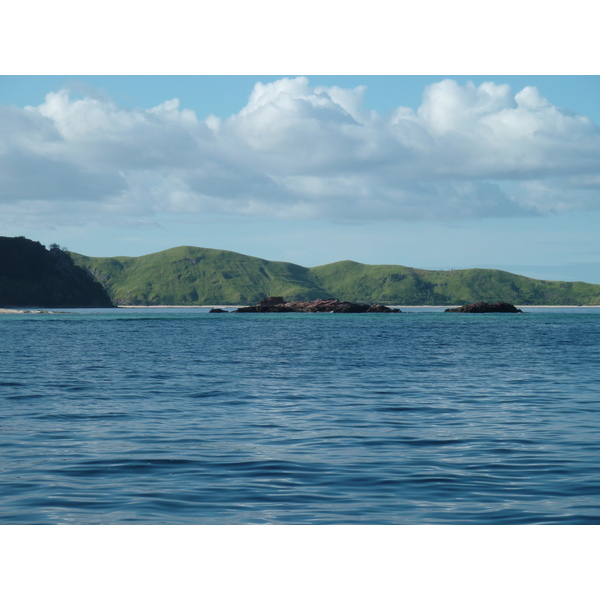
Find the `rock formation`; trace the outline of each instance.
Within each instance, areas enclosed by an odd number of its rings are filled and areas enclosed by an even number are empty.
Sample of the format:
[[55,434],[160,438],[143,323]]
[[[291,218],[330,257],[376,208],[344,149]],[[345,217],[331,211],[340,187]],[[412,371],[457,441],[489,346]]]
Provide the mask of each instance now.
[[459,307],[447,309],[445,312],[474,313],[522,313],[522,311],[511,304],[503,302],[494,303],[478,302],[476,303],[470,304]]
[[378,304],[371,305],[365,304],[358,304],[346,301],[342,301],[333,298],[329,299],[320,299],[312,301],[295,301],[285,302],[284,297],[269,297],[260,301],[255,306],[241,307],[234,311],[242,313],[271,312],[298,312],[321,313],[325,312],[330,313],[367,313],[371,312],[384,313],[397,313],[402,312],[398,309],[394,309]]

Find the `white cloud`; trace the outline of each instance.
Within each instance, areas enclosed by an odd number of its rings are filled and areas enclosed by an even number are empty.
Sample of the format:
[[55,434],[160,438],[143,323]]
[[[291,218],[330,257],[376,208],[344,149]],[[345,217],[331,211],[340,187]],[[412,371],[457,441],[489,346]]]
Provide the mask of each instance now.
[[462,86],[448,79],[425,88],[422,105],[416,110],[402,106],[385,118],[364,106],[365,88],[312,87],[307,78],[301,77],[265,84],[257,83],[245,107],[227,119],[200,120],[174,98],[150,109],[124,109],[97,93],[75,98],[66,90],[48,94],[43,105],[22,109],[0,106],[0,201],[6,210],[14,209],[13,220],[25,211],[19,202],[47,206],[46,215],[77,211],[91,220],[185,213],[261,214],[293,219],[365,220],[370,219],[448,220],[547,213],[557,211],[600,209],[597,167],[600,162],[600,130],[586,117],[572,114],[550,104],[535,88],[527,87],[515,94],[509,86],[489,83]]

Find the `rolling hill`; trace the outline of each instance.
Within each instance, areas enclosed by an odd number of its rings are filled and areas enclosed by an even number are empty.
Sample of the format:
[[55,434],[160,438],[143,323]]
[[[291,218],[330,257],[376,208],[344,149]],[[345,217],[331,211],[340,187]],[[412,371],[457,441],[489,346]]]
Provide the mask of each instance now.
[[593,305],[600,304],[600,285],[577,282],[563,282],[538,280],[494,269],[470,269],[447,271],[431,271],[394,265],[368,265],[350,261],[344,261],[308,268],[291,263],[266,260],[228,251],[182,246],[136,258],[128,257],[97,258],[71,253],[74,263],[89,271],[105,288],[115,303],[122,305],[202,305],[219,304],[228,305],[253,304],[268,296],[282,296],[288,300],[309,300],[334,297],[354,302],[412,305],[450,305],[500,301],[524,305]]
[[140,257],[92,258],[72,253],[75,263],[89,270],[104,286],[115,301],[122,305],[152,305],[161,304],[184,305],[219,304],[242,304],[253,303],[267,296],[274,295],[292,299],[314,299],[327,297],[328,292],[318,286],[314,281],[309,269],[291,263],[270,261],[226,251],[182,246]]

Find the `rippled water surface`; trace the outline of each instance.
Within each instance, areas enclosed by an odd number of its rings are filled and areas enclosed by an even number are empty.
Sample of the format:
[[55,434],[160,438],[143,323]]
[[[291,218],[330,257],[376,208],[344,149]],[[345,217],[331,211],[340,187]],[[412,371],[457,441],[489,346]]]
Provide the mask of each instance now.
[[450,523],[505,524],[537,523],[600,524],[600,309],[530,309],[521,315],[468,315],[419,310],[398,314],[208,314],[206,309],[119,309],[110,311],[76,311],[69,314],[0,314],[0,524],[61,524],[401,524]]

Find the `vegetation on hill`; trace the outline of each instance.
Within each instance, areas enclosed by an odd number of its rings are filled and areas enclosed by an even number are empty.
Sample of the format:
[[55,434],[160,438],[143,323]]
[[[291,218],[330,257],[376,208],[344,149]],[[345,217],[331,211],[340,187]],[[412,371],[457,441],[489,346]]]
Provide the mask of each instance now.
[[349,261],[343,261],[310,269],[318,282],[335,296],[347,298],[353,301],[372,301],[386,303],[413,305],[450,305],[500,301],[525,305],[600,304],[600,285],[593,284],[538,280],[495,269],[469,269],[445,271],[431,271],[391,265],[366,265]]
[[94,258],[72,253],[74,263],[88,270],[102,283],[115,303],[123,305],[199,305],[208,304],[241,305],[254,304],[267,296],[282,296],[287,300],[314,300],[334,297],[353,302],[410,305],[450,305],[500,301],[523,305],[600,304],[600,285],[592,284],[536,280],[502,271],[489,269],[470,269],[447,271],[430,271],[393,265],[367,265],[350,261],[343,261],[312,268],[308,268],[290,263],[271,261],[226,251],[184,246],[140,257]]
[[40,243],[21,237],[0,237],[0,307],[41,307],[54,308],[63,307],[67,308],[84,307],[109,307],[113,305],[104,287],[80,267],[75,265],[69,253],[54,245],[47,249]]
[[313,283],[309,269],[291,263],[270,261],[225,251],[183,246],[139,257],[92,258],[72,253],[75,263],[89,270],[105,287],[115,302],[122,305],[141,305],[250,304],[269,296],[282,296],[288,299],[314,299],[327,297],[327,292]]

